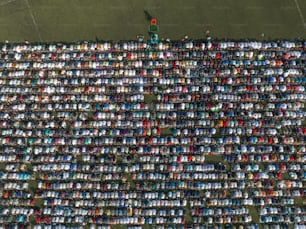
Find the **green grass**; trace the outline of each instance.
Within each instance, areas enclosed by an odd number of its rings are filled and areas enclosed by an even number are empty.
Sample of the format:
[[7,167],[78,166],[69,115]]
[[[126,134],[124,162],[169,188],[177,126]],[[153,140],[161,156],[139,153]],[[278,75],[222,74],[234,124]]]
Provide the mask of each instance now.
[[6,166],[5,162],[0,162],[0,171],[5,171],[6,170]]
[[25,168],[24,168],[26,172],[31,173],[33,173],[33,168],[32,164],[28,163],[26,163],[25,166]]
[[225,169],[226,171],[230,171],[231,167],[229,162],[223,160],[222,155],[205,155],[205,163],[210,164],[214,164],[223,163],[221,164],[225,165]]
[[191,225],[193,222],[191,213],[189,201],[185,209],[186,211],[186,216],[185,214],[186,219],[186,223],[187,225]]
[[[296,6],[295,1],[291,0],[234,0],[166,0],[92,0],[88,1],[82,0],[31,0],[23,1],[5,0],[0,2],[0,41],[23,41],[27,39],[31,41],[65,41],[88,40],[119,40],[136,39],[137,35],[142,34],[148,39],[148,19],[156,16],[159,27],[159,38],[179,39],[186,35],[192,38],[205,38],[205,31],[210,30],[210,36],[220,38],[231,38],[235,39],[248,38],[262,39],[261,34],[265,34],[264,39],[287,38],[306,38],[306,32]],[[297,0],[305,19],[306,1]]]
[[30,225],[32,226],[36,224],[36,217],[33,215],[32,214],[29,218]]
[[144,97],[144,101],[146,104],[150,104],[158,102],[157,101],[157,96],[152,94],[145,94]]
[[222,156],[223,155],[205,155],[205,162],[208,163],[219,163],[223,161]]
[[290,229],[294,229],[294,224],[288,224],[288,228]]
[[[302,127],[303,125],[305,128],[306,124],[306,119],[304,119],[302,123]],[[305,108],[302,109],[305,111],[306,111],[306,105]]]
[[289,176],[288,172],[284,172],[283,174],[282,172],[282,180],[290,180],[290,176]]
[[83,162],[83,160],[82,155],[77,155],[76,158],[76,163],[78,164],[82,164]]
[[258,165],[260,170],[263,171],[265,170],[265,164],[263,163],[259,163]]
[[294,197],[294,201],[295,205],[301,206],[305,206],[306,202],[302,197]]
[[146,10],[144,10],[144,13],[147,21],[150,22],[153,17],[152,18],[152,14],[151,16],[150,13]]
[[127,229],[127,225],[114,225],[113,224],[112,229]]
[[43,199],[38,198],[40,199],[35,199],[34,206],[39,208],[43,208],[44,207],[44,203]]
[[129,184],[130,185],[129,190],[136,190],[136,184],[133,178],[132,179],[132,175],[130,173],[126,173],[125,175],[127,179],[127,181]]
[[142,229],[148,229],[155,228],[153,225],[142,225]]
[[164,137],[167,136],[171,136],[172,134],[172,130],[170,128],[164,127],[165,128],[161,128],[160,136]]
[[29,182],[28,189],[32,196],[33,196],[38,188],[38,181],[36,180],[29,180]]
[[252,221],[257,224],[260,224],[259,215],[259,213],[255,206],[248,206],[249,211],[249,215],[252,217]]

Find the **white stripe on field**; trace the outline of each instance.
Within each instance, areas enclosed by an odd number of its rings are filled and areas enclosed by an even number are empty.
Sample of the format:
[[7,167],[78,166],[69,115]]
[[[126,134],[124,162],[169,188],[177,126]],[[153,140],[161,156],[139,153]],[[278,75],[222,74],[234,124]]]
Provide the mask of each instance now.
[[302,12],[297,0],[294,0],[298,11],[302,22],[305,30],[306,30],[306,25]]
[[40,41],[42,41],[41,35],[37,24],[33,14],[32,11],[31,7],[28,1],[29,0],[25,0],[25,4],[26,3],[29,10],[30,15],[31,17],[36,30]]
[[0,6],[2,6],[6,5],[15,1],[18,1],[16,0],[10,0],[8,1],[2,2],[1,1]]

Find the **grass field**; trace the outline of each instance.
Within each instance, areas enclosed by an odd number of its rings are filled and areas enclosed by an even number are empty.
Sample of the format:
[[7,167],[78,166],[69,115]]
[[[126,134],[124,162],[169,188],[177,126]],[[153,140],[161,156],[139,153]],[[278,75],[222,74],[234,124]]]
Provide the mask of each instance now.
[[172,0],[63,0],[0,0],[0,42],[7,40],[12,42],[28,40],[33,41],[61,41],[94,40],[99,39],[108,40],[135,39],[138,34],[143,34],[147,38],[148,23],[144,11],[157,18],[159,26],[159,38],[181,39],[185,34],[194,39],[205,37],[205,30],[210,30],[210,36],[217,38],[230,38],[234,39],[249,38],[262,39],[261,34],[265,34],[264,39],[289,38],[306,38],[306,0],[300,0]]

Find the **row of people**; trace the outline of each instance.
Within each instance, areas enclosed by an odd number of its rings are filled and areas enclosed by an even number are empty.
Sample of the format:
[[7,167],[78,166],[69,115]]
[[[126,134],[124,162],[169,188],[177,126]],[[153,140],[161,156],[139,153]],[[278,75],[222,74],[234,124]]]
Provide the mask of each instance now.
[[[212,42],[192,41],[159,43],[155,46],[144,42],[129,41],[97,43],[86,42],[71,44],[7,44],[0,47],[0,150],[0,206],[0,220],[3,225],[18,223],[26,225],[67,225],[107,225],[124,224],[138,226],[155,224],[161,226],[198,225],[233,224],[256,229],[258,223],[274,225],[284,223],[299,226],[305,222],[305,211],[303,207],[305,170],[305,88],[305,43],[300,41],[250,42]],[[251,210],[254,205],[258,210],[255,215]]]

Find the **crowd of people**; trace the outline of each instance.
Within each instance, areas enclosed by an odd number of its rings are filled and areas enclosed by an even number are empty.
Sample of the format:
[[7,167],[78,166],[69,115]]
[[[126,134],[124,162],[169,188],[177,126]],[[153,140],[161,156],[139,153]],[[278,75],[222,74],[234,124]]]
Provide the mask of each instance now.
[[58,43],[54,44],[2,44],[0,51],[0,225],[23,227],[31,225],[35,228],[80,228],[92,224],[99,228],[111,228],[115,225],[126,225],[130,228],[153,226],[157,228],[186,228],[233,227],[258,229],[260,224],[273,228],[285,228],[289,225],[305,229],[305,205],[306,151],[305,100],[306,41],[198,41],[186,40],[177,42],[160,42],[155,45],[142,41]]

